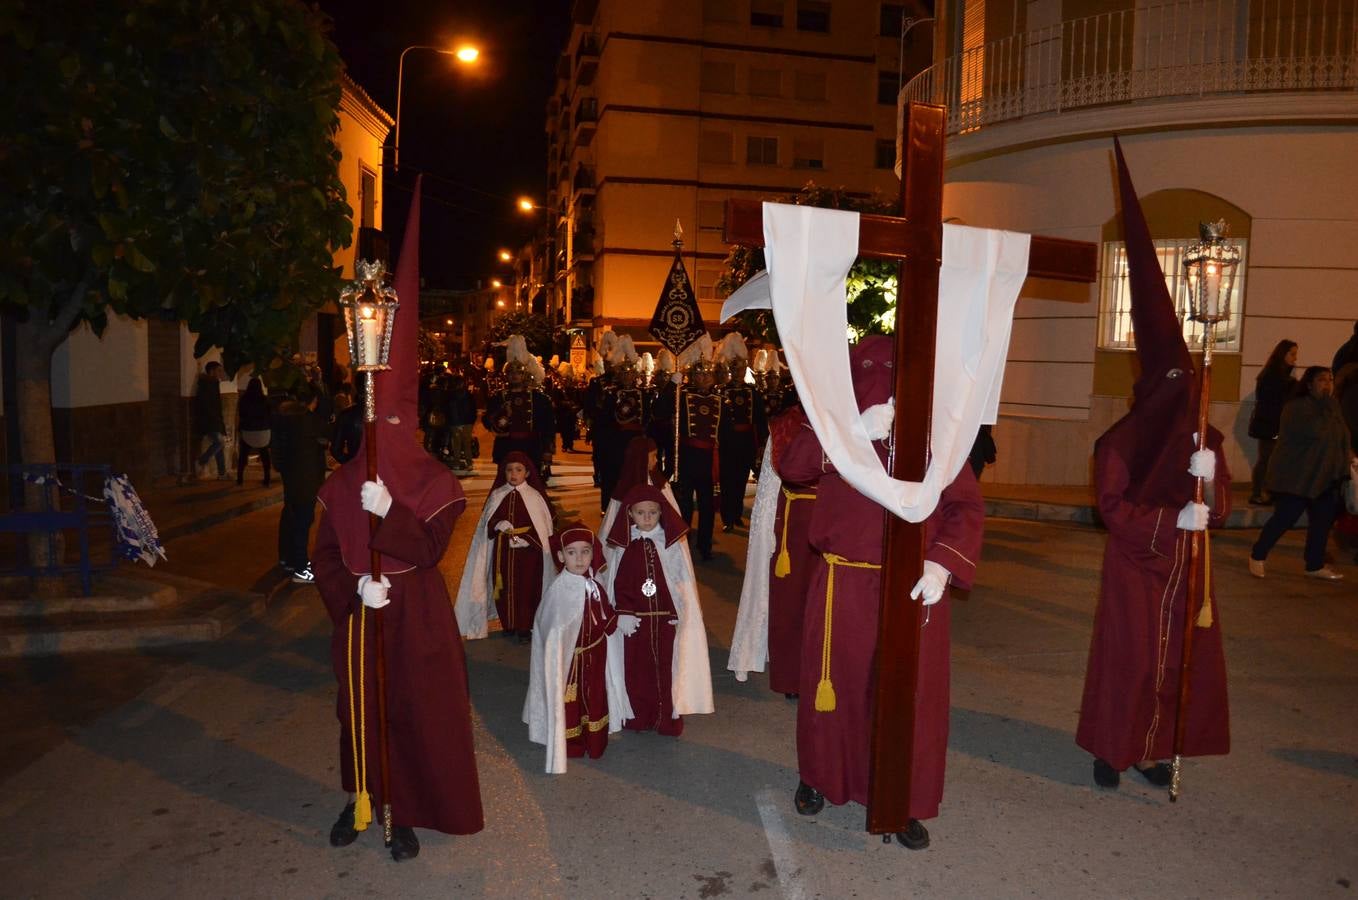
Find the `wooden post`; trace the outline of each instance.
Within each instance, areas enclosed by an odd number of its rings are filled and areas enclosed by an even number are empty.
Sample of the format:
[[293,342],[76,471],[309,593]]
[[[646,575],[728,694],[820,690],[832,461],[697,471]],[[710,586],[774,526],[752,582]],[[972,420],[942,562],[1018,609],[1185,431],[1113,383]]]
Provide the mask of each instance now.
[[[383,609],[377,609],[373,611],[374,627],[376,693],[379,731],[379,755],[382,790],[382,807],[384,843],[390,845],[392,834],[392,816],[389,742],[386,696],[386,670]],[[378,477],[377,456],[377,431],[375,418],[369,417],[365,419],[365,446],[368,481],[376,481]],[[373,549],[370,558],[371,580],[380,583],[382,578],[380,552]],[[376,514],[369,513],[370,535],[375,535],[381,520]],[[375,372],[367,372],[367,391],[370,398],[374,395]],[[363,606],[362,613],[366,614],[367,607]]]

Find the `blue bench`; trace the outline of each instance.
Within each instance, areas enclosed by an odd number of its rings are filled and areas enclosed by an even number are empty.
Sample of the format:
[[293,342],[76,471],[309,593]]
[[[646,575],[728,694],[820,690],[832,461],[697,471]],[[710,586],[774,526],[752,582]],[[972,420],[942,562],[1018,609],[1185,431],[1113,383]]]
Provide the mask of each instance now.
[[[16,549],[15,566],[10,570],[18,574],[42,577],[61,577],[78,574],[84,596],[92,594],[93,573],[110,570],[118,564],[115,550],[117,542],[116,525],[102,497],[104,483],[111,471],[110,465],[64,464],[3,465],[9,488],[9,508],[0,514],[0,533],[47,534],[47,558],[55,561],[45,566],[32,566],[26,547],[21,543]],[[78,559],[70,564],[58,556],[58,534],[73,534],[79,547]],[[92,531],[101,531],[108,530],[107,560],[94,561],[91,544]],[[25,506],[26,496],[37,492],[40,498],[35,508]]]

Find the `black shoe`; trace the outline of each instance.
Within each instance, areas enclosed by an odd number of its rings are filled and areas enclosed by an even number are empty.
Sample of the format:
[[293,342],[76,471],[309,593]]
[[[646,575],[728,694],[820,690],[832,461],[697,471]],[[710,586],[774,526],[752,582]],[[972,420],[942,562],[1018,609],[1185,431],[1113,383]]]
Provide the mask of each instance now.
[[733,533],[735,530],[735,525],[727,524],[722,526],[722,533]]
[[1093,764],[1093,777],[1097,786],[1115,789],[1119,786],[1120,778],[1120,773],[1102,759],[1095,758]]
[[795,692],[785,692],[784,695],[786,699],[795,701],[799,699],[799,694]]
[[529,644],[531,641],[531,631],[526,630],[518,632],[518,644]]
[[895,833],[897,841],[903,846],[911,850],[922,850],[930,846],[930,837],[927,829],[918,819],[910,819],[906,830]]
[[1132,766],[1150,785],[1157,787],[1168,787],[1171,782],[1172,771],[1169,764],[1161,762],[1144,768],[1137,766]]
[[1249,506],[1268,506],[1272,505],[1272,501],[1261,496],[1251,496],[1248,501]]
[[412,828],[396,826],[392,830],[392,837],[390,845],[390,851],[393,859],[398,862],[415,858],[419,854],[420,844]]
[[332,827],[329,837],[330,846],[341,847],[351,845],[357,838],[359,833],[355,828],[355,804],[351,802],[346,805]]
[[822,810],[825,802],[824,797],[820,792],[803,782],[799,782],[799,785],[794,795],[794,805],[798,814],[805,816],[814,816]]

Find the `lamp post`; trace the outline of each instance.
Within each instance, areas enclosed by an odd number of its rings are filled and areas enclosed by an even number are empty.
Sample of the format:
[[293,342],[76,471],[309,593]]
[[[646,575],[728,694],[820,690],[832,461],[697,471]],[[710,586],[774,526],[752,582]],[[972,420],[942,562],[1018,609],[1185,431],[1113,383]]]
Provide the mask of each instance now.
[[[399,304],[396,291],[384,283],[385,265],[380,261],[359,260],[355,266],[357,278],[341,292],[338,304],[343,312],[353,371],[366,373],[364,405],[365,414],[364,435],[368,481],[377,481],[378,475],[375,382],[376,373],[391,369],[388,362],[395,317]],[[386,665],[382,608],[373,611],[376,652],[375,667],[384,842],[390,844],[392,831],[390,761],[386,701]],[[372,580],[381,582],[381,556],[373,549],[370,561]],[[363,771],[355,771],[356,788],[366,801],[366,759]],[[380,517],[369,513],[370,533],[375,533]],[[360,604],[360,616],[366,621],[368,607]],[[363,730],[352,736],[358,743]],[[366,730],[365,722],[358,727]]]
[[[1186,250],[1183,262],[1187,297],[1186,311],[1190,319],[1203,325],[1197,427],[1197,451],[1206,450],[1215,326],[1222,321],[1229,321],[1234,279],[1241,256],[1240,247],[1226,240],[1227,226],[1223,219],[1213,223],[1200,223],[1200,239]],[[1190,532],[1190,559],[1187,597],[1185,602],[1182,646],[1179,673],[1179,692],[1173,741],[1169,795],[1171,801],[1177,801],[1180,790],[1183,746],[1186,732],[1194,632],[1200,616],[1210,615],[1210,554],[1206,532]],[[1201,604],[1194,603],[1200,564],[1209,567],[1203,582]],[[1202,477],[1195,478],[1195,503],[1203,504],[1205,484]]]
[[399,151],[401,127],[401,116],[403,85],[403,70],[406,55],[413,50],[426,50],[453,57],[466,66],[474,64],[479,57],[479,49],[470,45],[464,45],[452,50],[431,45],[411,45],[402,50],[398,63],[398,76],[397,103],[394,130],[394,147],[393,170],[399,171]]

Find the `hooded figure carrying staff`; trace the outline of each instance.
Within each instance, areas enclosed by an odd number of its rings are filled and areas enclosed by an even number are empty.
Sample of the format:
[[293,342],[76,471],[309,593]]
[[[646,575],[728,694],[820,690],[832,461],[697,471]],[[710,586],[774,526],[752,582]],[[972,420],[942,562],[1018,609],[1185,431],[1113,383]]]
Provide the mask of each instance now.
[[[384,802],[392,805],[391,855],[398,861],[415,857],[420,849],[413,828],[427,828],[450,834],[472,834],[483,829],[483,816],[473,746],[466,663],[445,582],[438,566],[466,500],[459,482],[446,467],[424,451],[417,438],[418,350],[418,188],[394,282],[403,307],[394,324],[389,362],[391,371],[378,377],[376,387],[377,480],[368,480],[365,452],[358,453],[329,477],[318,494],[323,507],[313,558],[315,582],[334,625],[330,654],[339,685],[340,765],[342,785],[351,797],[329,834],[332,846],[350,845]],[[382,610],[390,785],[382,783],[378,758],[380,747],[374,615]],[[380,581],[371,578],[373,551],[380,553]],[[369,513],[381,518],[370,532]]]
[[[1181,756],[1197,756],[1229,753],[1229,722],[1220,621],[1212,591],[1210,548],[1196,567],[1197,577],[1190,585],[1191,534],[1223,523],[1230,510],[1230,477],[1222,451],[1223,437],[1216,428],[1207,428],[1206,450],[1196,450],[1200,387],[1148,228],[1120,149],[1115,143],[1131,297],[1131,314],[1140,369],[1131,410],[1100,437],[1095,446],[1095,482],[1100,513],[1108,533],[1076,742],[1094,756],[1093,779],[1101,787],[1117,788],[1121,771],[1133,766],[1152,786],[1169,788],[1176,718],[1180,702],[1180,672],[1186,602],[1202,610],[1195,616],[1189,696]],[[1194,502],[1197,477],[1203,478],[1205,503]]]

